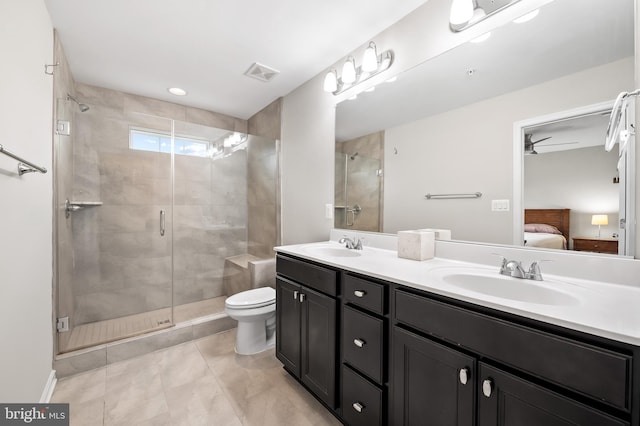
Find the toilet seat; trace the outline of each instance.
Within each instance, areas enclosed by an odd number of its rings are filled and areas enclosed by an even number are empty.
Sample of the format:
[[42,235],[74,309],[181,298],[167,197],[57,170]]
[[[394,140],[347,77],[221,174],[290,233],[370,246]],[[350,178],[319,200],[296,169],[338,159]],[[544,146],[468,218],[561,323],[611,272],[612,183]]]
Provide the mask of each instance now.
[[231,296],[226,299],[225,304],[226,307],[232,309],[249,309],[262,307],[275,304],[276,294],[274,289],[270,287],[263,287],[241,292]]

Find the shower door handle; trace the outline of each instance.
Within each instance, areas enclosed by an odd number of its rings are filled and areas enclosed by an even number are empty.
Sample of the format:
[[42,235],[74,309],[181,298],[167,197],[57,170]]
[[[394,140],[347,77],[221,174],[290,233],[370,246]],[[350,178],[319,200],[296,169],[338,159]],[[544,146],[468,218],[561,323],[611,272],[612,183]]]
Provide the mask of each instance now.
[[160,235],[163,236],[165,235],[165,221],[166,215],[165,210],[160,210]]

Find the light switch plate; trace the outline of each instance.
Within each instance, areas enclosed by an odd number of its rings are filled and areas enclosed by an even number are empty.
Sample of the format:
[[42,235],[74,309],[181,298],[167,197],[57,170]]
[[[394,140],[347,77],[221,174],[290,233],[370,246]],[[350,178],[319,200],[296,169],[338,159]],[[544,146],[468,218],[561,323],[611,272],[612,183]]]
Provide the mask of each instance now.
[[333,204],[326,204],[325,207],[325,218],[328,219],[333,219],[334,217],[334,208]]
[[491,205],[492,211],[509,211],[510,209],[510,204],[508,199],[504,200],[492,200]]

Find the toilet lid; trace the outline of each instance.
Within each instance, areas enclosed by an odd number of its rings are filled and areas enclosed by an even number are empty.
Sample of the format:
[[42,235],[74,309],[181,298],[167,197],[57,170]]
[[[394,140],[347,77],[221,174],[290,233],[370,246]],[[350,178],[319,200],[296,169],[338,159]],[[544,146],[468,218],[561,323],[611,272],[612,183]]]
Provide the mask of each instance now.
[[253,308],[260,307],[275,303],[276,294],[275,289],[268,287],[263,287],[261,288],[253,289],[234,294],[226,299],[225,304],[227,307],[240,309],[245,308]]

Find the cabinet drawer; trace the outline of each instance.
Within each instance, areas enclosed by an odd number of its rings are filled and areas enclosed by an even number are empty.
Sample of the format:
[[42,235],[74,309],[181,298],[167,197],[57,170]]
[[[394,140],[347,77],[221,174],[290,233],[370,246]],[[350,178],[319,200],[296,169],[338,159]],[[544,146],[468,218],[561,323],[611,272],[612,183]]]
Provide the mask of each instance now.
[[381,389],[375,386],[350,369],[349,367],[343,366],[342,406],[343,410],[343,417],[347,424],[351,426],[366,426],[381,425],[383,417],[382,413],[383,401],[383,393]]
[[386,286],[346,274],[344,277],[343,288],[343,297],[344,301],[364,308],[378,314],[383,315],[386,313],[385,295],[386,291]]
[[368,315],[348,306],[344,306],[343,327],[342,337],[343,357],[344,361],[370,378],[378,383],[382,383],[384,378],[383,371],[383,358],[384,320]]
[[396,291],[395,320],[435,336],[445,336],[447,340],[493,359],[596,399],[627,410],[630,410],[631,372],[631,356],[618,353],[501,320],[402,291]]
[[276,259],[276,269],[278,274],[285,276],[304,285],[333,296],[337,296],[336,282],[337,272],[333,270],[295,259],[278,255]]

